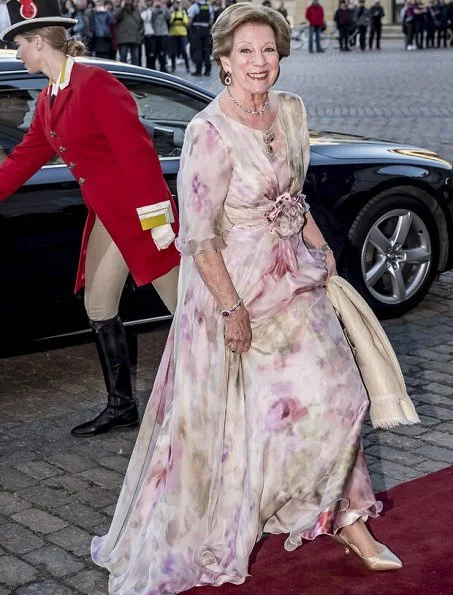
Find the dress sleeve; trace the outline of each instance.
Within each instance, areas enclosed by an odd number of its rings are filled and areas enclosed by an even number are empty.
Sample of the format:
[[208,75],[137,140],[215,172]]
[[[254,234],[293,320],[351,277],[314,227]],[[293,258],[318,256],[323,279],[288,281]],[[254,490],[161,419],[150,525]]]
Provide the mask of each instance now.
[[181,159],[181,163],[178,178],[178,196],[180,208],[180,234],[176,245],[183,255],[190,255],[194,256],[204,251],[225,249],[226,245],[222,236],[225,226],[226,217],[223,211],[223,204],[227,195],[231,178],[232,168],[228,151],[224,144],[220,135],[212,124],[200,118],[195,118],[187,129]]
[[302,130],[302,143],[303,165],[303,174],[305,179],[307,172],[309,164],[310,158],[310,142],[308,122],[307,114],[306,109],[301,98],[302,116],[302,123],[303,121]]

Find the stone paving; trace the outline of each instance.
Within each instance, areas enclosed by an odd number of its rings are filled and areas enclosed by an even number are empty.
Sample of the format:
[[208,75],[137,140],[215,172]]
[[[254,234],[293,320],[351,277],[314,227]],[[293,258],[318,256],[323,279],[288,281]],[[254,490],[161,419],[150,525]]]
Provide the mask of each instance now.
[[[453,76],[453,48],[424,50],[411,52],[403,50],[403,40],[384,40],[382,52],[354,50],[348,53],[341,53],[335,49],[330,49],[324,54],[310,54],[304,49],[294,51],[291,56],[281,62],[281,74],[275,88],[296,92],[303,98],[307,109],[310,129],[344,132],[407,143],[437,151],[446,159],[453,161]],[[182,72],[175,73],[216,93],[220,91],[221,85],[217,76],[195,78]]]
[[[2,410],[0,426],[0,594],[34,595],[107,594],[107,574],[91,564],[89,553],[90,538],[107,530],[137,431],[113,433],[92,439],[78,440],[70,437],[69,428],[94,414],[102,407],[105,397],[94,345],[90,343],[0,360],[0,395]],[[452,51],[408,52],[384,47],[382,53],[341,55],[337,52],[320,56],[302,53],[289,60],[283,69],[280,87],[298,92],[305,98],[313,126],[353,132],[396,139],[439,150],[446,157],[453,158]],[[374,487],[379,491],[453,464],[453,375],[451,371],[453,348],[453,273],[445,273],[434,285],[423,303],[402,318],[384,323],[400,360],[410,392],[423,423],[384,431],[373,431],[367,423],[364,428],[364,444]],[[139,336],[137,392],[142,410],[146,404],[168,331],[168,325],[161,325]],[[336,114],[334,106],[347,111]],[[215,81],[201,81],[214,87]],[[330,104],[334,112],[326,112]]]

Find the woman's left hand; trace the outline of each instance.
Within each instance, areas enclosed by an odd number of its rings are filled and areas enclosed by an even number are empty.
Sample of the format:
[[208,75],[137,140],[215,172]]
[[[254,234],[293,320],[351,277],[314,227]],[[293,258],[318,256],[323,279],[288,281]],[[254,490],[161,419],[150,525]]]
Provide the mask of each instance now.
[[327,276],[326,280],[326,284],[330,278],[331,277],[337,275],[336,263],[333,251],[329,250],[325,252],[325,260],[327,271]]

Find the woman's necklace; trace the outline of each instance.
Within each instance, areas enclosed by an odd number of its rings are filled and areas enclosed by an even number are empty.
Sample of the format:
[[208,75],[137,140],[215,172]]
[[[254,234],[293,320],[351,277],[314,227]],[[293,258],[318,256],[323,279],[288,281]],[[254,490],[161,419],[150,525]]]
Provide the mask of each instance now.
[[237,105],[243,111],[252,115],[258,116],[264,113],[264,111],[268,108],[270,104],[269,98],[267,95],[263,106],[258,110],[254,110],[241,105],[233,96],[231,93],[230,89],[227,85],[227,91],[229,96],[236,106]]

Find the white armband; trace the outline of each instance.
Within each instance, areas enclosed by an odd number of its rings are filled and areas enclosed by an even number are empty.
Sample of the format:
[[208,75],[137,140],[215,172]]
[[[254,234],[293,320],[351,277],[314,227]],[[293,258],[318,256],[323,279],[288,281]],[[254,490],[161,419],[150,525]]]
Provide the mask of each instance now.
[[171,205],[170,200],[166,200],[155,204],[137,208],[137,213],[141,223],[142,229],[146,231],[163,225],[174,223],[174,216]]
[[173,241],[176,237],[171,226],[175,219],[170,201],[166,200],[159,203],[143,207],[137,208],[137,212],[143,231],[151,230],[151,234],[154,242],[159,250],[166,249]]

